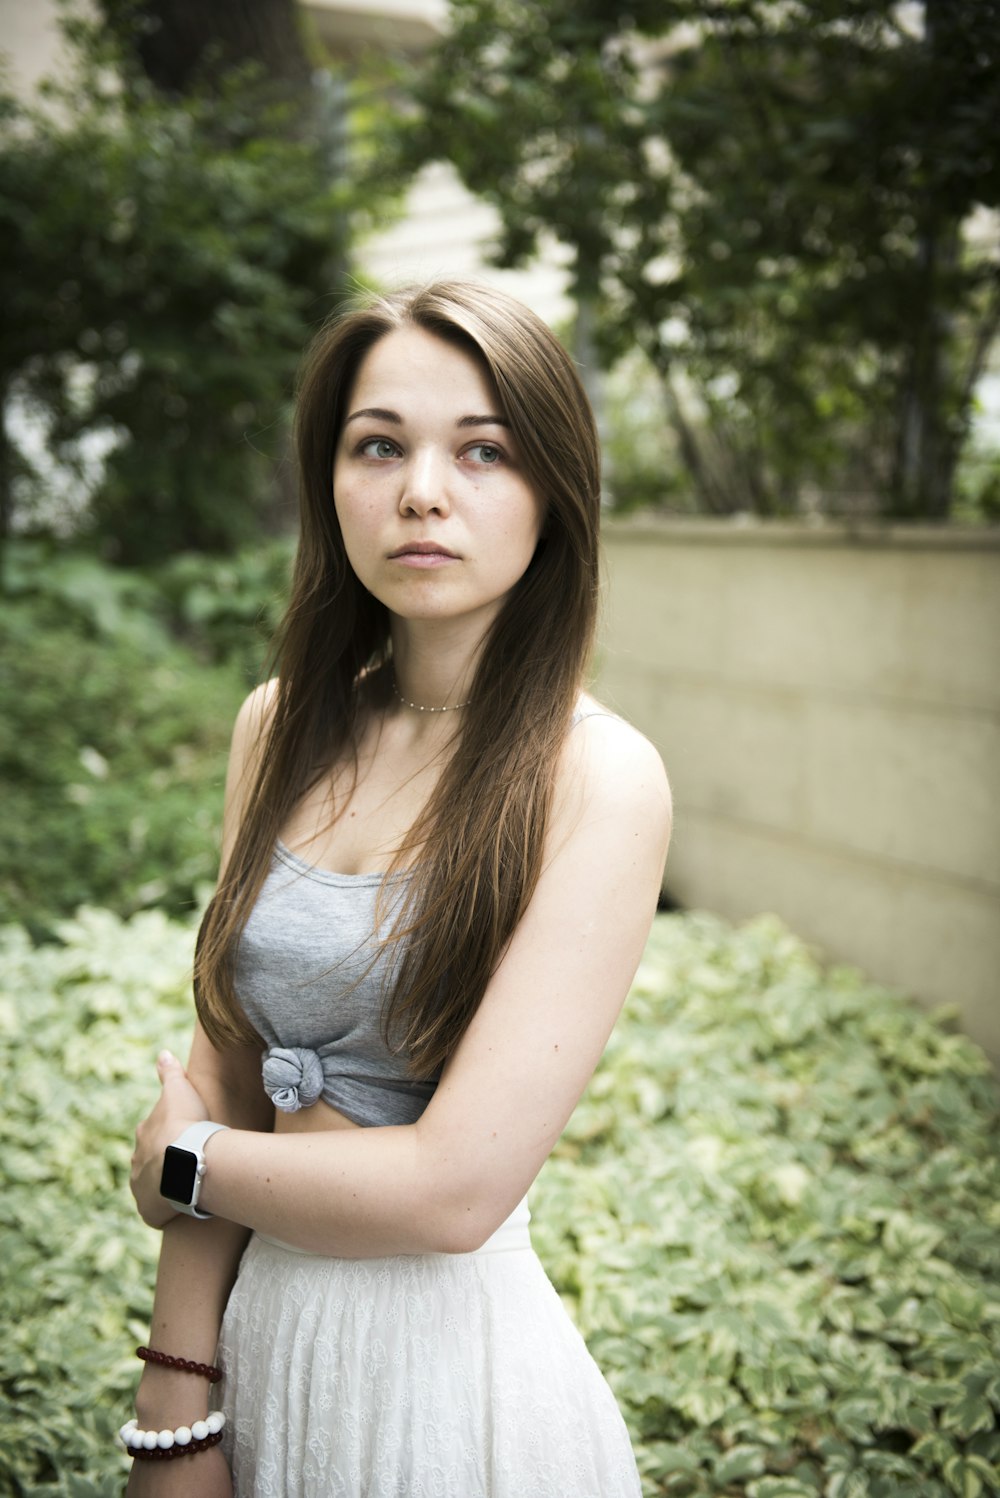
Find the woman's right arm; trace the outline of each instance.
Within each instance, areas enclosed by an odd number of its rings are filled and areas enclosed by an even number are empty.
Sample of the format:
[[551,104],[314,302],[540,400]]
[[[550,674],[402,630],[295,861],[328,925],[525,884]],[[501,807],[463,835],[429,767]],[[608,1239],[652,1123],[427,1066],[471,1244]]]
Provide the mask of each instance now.
[[[223,1315],[249,1231],[224,1219],[200,1220],[179,1212],[163,1229],[149,1344],[152,1349],[203,1364],[213,1364]],[[273,1128],[274,1112],[261,1084],[259,1048],[253,1046],[217,1051],[200,1025],[196,1024],[187,1073],[207,1106],[208,1117],[233,1127],[267,1132]],[[216,1404],[217,1388],[196,1375],[145,1362],[137,1393],[135,1415],[141,1429],[173,1429],[204,1417]],[[128,1498],[231,1498],[229,1471],[218,1447],[193,1456],[167,1462],[134,1461],[127,1489]],[[224,872],[234,843],[262,729],[274,688],[270,683],[248,696],[235,724],[226,782],[221,864]]]
[[[150,1340],[150,1347],[212,1365],[216,1355],[216,1341],[223,1311],[247,1234],[218,1219],[210,1222],[178,1217],[164,1229]],[[177,1460],[163,1463],[134,1459],[127,1487],[128,1498],[232,1498],[230,1471],[219,1447]],[[204,1418],[215,1405],[217,1388],[201,1377],[146,1363],[135,1400],[135,1416],[141,1429],[175,1429]]]
[[[213,1365],[223,1315],[249,1231],[223,1219],[201,1220],[179,1213],[164,1226],[149,1341],[149,1347],[175,1357]],[[197,1025],[187,1072],[208,1106],[211,1118],[237,1128],[265,1131],[273,1126],[273,1110],[261,1086],[259,1049],[252,1046],[219,1053]],[[218,1388],[199,1376],[145,1362],[136,1397],[135,1416],[141,1429],[173,1429],[203,1418],[218,1402]],[[214,1449],[167,1463],[135,1460],[127,1491],[130,1498],[230,1498],[229,1472],[219,1450]]]

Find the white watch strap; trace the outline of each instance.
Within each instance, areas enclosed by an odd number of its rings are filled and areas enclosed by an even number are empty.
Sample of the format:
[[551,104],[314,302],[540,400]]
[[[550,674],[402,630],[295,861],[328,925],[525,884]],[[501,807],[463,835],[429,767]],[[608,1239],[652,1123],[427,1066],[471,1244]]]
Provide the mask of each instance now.
[[227,1129],[229,1126],[207,1120],[203,1120],[188,1126],[172,1143],[173,1147],[189,1150],[199,1155],[203,1154],[204,1146],[209,1138],[216,1132]]
[[172,1147],[194,1153],[198,1160],[192,1194],[191,1203],[173,1202],[178,1209],[188,1215],[204,1220],[210,1218],[212,1214],[198,1210],[198,1203],[206,1165],[204,1150],[206,1142],[217,1132],[227,1130],[229,1126],[208,1120],[203,1120],[188,1126],[172,1143]]

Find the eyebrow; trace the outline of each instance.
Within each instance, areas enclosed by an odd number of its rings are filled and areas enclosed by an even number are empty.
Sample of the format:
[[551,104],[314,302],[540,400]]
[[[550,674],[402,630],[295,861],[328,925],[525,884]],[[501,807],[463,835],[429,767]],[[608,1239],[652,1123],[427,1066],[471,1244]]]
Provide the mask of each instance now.
[[344,420],[344,426],[358,419],[369,418],[397,425],[402,425],[402,419],[398,413],[390,410],[379,408],[363,408],[352,413]]
[[[344,421],[344,426],[358,419],[368,418],[396,425],[403,425],[403,419],[397,412],[382,408],[362,408],[350,414]],[[509,429],[510,423],[504,416],[493,414],[463,416],[456,423],[457,428],[466,428],[484,425],[495,425]]]

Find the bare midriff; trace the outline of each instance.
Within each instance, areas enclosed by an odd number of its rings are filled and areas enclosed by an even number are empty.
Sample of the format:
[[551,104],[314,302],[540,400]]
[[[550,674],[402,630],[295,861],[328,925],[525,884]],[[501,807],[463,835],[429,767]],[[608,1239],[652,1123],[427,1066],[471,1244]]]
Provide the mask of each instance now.
[[313,1132],[340,1129],[353,1129],[363,1127],[322,1100],[318,1100],[315,1104],[292,1113],[275,1110],[275,1133]]

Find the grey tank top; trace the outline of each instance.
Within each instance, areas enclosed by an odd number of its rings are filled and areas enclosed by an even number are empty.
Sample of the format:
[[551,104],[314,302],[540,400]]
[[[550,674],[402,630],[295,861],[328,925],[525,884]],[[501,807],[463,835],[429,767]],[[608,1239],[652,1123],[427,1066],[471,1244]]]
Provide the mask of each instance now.
[[[234,983],[240,1003],[266,1045],[262,1065],[263,1086],[278,1109],[292,1113],[321,1099],[361,1126],[411,1124],[422,1114],[436,1087],[439,1074],[421,1081],[408,1073],[407,1054],[391,1052],[380,1032],[383,1006],[392,987],[393,955],[380,945],[399,910],[411,873],[348,875],[320,869],[304,861],[279,841],[265,882],[240,938]],[[577,708],[573,725],[585,717],[615,715]]]
[[[406,1055],[392,1053],[381,1036],[382,1007],[392,984],[392,955],[378,943],[390,928],[411,875],[340,874],[309,865],[279,842],[266,880],[241,936],[236,965],[236,992],[247,1015],[267,1045],[262,1064],[263,1085],[277,1108],[291,1113],[322,1099],[360,1125],[410,1124],[419,1117],[433,1093],[438,1076],[423,1081],[409,1076]],[[382,885],[382,927],[375,925]]]

